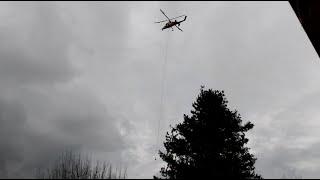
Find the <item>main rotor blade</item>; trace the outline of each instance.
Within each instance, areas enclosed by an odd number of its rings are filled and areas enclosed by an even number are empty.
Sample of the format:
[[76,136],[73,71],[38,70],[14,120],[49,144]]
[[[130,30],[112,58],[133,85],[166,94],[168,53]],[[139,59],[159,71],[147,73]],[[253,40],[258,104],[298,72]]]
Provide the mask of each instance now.
[[182,15],[174,18],[171,18],[170,20],[179,18],[184,16],[186,15]]
[[179,18],[184,16],[186,15],[182,15],[174,18],[168,19],[170,20],[165,20],[156,22],[154,23],[159,23],[168,21]]
[[166,18],[170,21],[170,20],[166,14],[160,9],[160,10]]
[[181,30],[177,25],[175,25],[179,30],[183,32],[182,28]]

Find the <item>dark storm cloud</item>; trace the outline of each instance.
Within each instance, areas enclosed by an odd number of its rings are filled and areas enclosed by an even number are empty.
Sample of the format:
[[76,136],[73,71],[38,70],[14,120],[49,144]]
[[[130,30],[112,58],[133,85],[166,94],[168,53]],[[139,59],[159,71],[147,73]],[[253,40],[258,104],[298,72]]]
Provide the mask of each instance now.
[[0,98],[0,135],[1,133],[0,140],[0,178],[9,178],[8,173],[9,169],[8,164],[13,163],[18,163],[23,161],[23,153],[21,152],[24,141],[24,128],[26,124],[26,115],[21,105],[16,102],[11,102]]
[[1,157],[0,156],[1,177],[33,177],[35,168],[44,168],[50,166],[53,161],[58,157],[58,154],[66,150],[72,150],[76,152],[89,153],[89,154],[104,152],[104,157],[100,160],[105,160],[116,163],[122,160],[121,151],[127,146],[118,129],[117,123],[122,123],[123,121],[114,122],[116,118],[111,117],[100,102],[87,92],[79,92],[79,90],[75,90],[71,93],[65,90],[61,92],[53,91],[49,92],[49,96],[45,95],[40,95],[33,92],[20,93],[15,100],[1,100],[0,104],[1,116],[0,126],[1,132]]
[[[64,94],[58,98],[67,98],[64,100],[60,99],[56,106],[60,108],[56,111],[60,112],[59,114],[53,122],[55,131],[59,137],[68,141],[73,144],[83,144],[87,148],[93,150],[97,150],[107,152],[111,152],[120,150],[124,147],[124,143],[122,138],[117,128],[118,128],[116,123],[122,123],[120,122],[115,122],[115,117],[111,116],[101,103],[95,97],[91,97],[85,93],[79,93],[71,92],[73,93],[68,95]],[[63,107],[63,104],[68,104],[68,107]],[[67,103],[68,101],[73,103],[71,104]],[[60,106],[64,108],[59,107]]]
[[71,42],[71,36],[70,32],[63,23],[61,19],[55,11],[53,5],[47,4],[39,4],[27,3],[25,4],[12,4],[7,7],[10,11],[11,15],[7,24],[3,24],[0,30],[0,59],[0,80],[11,83],[44,83],[48,84],[58,82],[62,82],[70,80],[77,73],[68,59],[68,48]]
[[[23,177],[23,175],[30,175],[32,168],[27,169],[30,171],[20,171],[20,167],[27,162],[24,160],[31,156],[30,152],[37,146],[28,146],[38,141],[34,138],[29,137],[42,137],[47,140],[38,143],[53,145],[49,148],[53,150],[52,146],[59,147],[59,143],[48,143],[50,138],[40,135],[35,131],[31,131],[32,125],[27,121],[30,121],[23,100],[18,98],[18,96],[23,96],[24,91],[18,91],[25,86],[56,83],[69,81],[75,75],[75,71],[67,58],[67,49],[70,42],[69,38],[70,34],[65,27],[55,11],[50,5],[31,3],[26,3],[16,4],[13,3],[9,4],[3,4],[9,14],[0,28],[0,88],[2,93],[0,94],[1,102],[1,135],[1,177]],[[41,160],[41,158],[37,158],[33,160]],[[47,156],[52,153],[48,152]],[[2,99],[6,96],[6,100]]]
[[[126,146],[118,130],[116,122],[114,122],[115,118],[109,116],[101,103],[89,94],[84,93],[80,93],[75,90],[71,93],[73,94],[64,92],[57,95],[54,93],[50,93],[50,97],[44,98],[43,102],[51,102],[51,104],[41,110],[45,112],[50,112],[53,114],[41,115],[43,123],[39,125],[48,124],[43,128],[48,132],[47,134],[42,132],[42,136],[47,137],[48,141],[44,138],[30,138],[30,141],[39,139],[40,143],[42,143],[41,148],[37,149],[38,153],[34,153],[34,158],[30,161],[38,165],[41,163],[46,164],[47,160],[46,157],[49,156],[51,161],[52,160],[57,157],[57,154],[67,149],[72,149],[73,151],[85,153],[99,153],[103,152],[105,153],[103,158],[111,162],[121,159],[120,152]],[[32,167],[27,160],[25,167]],[[114,157],[108,155],[108,153],[113,153],[116,152]],[[40,109],[35,103],[33,109]],[[42,154],[44,159],[37,156],[37,154]],[[35,127],[30,129],[35,131]],[[35,115],[34,118],[38,118]]]

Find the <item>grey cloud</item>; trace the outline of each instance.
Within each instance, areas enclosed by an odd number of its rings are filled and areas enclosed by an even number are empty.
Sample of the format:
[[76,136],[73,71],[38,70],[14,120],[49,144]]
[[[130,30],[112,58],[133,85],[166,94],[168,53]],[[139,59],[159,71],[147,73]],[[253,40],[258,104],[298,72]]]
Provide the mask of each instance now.
[[[301,173],[303,177],[312,177],[316,170],[303,171],[294,164],[310,159],[302,155],[305,151],[290,147],[301,142],[308,148],[310,144],[308,138],[312,137],[315,141],[317,134],[314,130],[310,132],[318,114],[310,110],[317,107],[317,103],[312,103],[307,100],[302,105],[295,108],[287,108],[298,100],[305,97],[313,88],[317,89],[317,81],[319,74],[318,58],[295,16],[287,2],[283,3],[240,3],[213,4],[202,9],[201,16],[191,18],[182,26],[188,29],[192,29],[192,33],[185,31],[183,36],[187,36],[188,45],[176,43],[179,34],[172,35],[170,41],[168,70],[167,74],[168,80],[167,109],[174,109],[172,116],[182,120],[182,113],[189,112],[191,100],[202,83],[210,88],[225,90],[228,99],[232,108],[236,108],[245,119],[253,122],[255,126],[250,139],[253,143],[252,148],[258,155],[257,167],[264,177],[279,178],[285,173],[287,168],[296,167],[298,173]],[[211,20],[202,23],[201,18]],[[192,5],[183,6],[188,10]],[[316,93],[311,97],[319,97]],[[189,25],[199,23],[195,26],[189,26]],[[182,92],[187,88],[189,92]],[[277,113],[284,109],[285,111]]]
[[[58,154],[66,150],[71,150],[78,152],[93,154],[103,153],[101,160],[105,160],[113,163],[126,162],[121,155],[122,151],[131,146],[123,138],[118,129],[118,123],[124,123],[124,121],[115,121],[116,119],[109,115],[104,106],[96,99],[89,94],[85,93],[80,93],[75,90],[71,95],[64,91],[57,94],[54,92],[49,93],[50,96],[43,96],[33,93],[20,94],[18,99],[0,102],[1,120],[0,129],[3,134],[0,139],[1,149],[0,165],[1,169],[1,177],[32,177],[35,169],[48,167],[58,156]],[[33,111],[41,109],[44,113],[34,114]],[[38,101],[31,101],[27,98],[36,99]],[[47,106],[39,107],[43,104]]]
[[304,178],[317,178],[319,159],[316,157],[319,157],[319,153],[318,153],[320,149],[319,142],[315,143],[315,144],[304,149],[288,148],[285,144],[281,145],[277,145],[276,147],[271,150],[265,150],[259,154],[259,158],[256,165],[258,172],[262,173],[265,177],[274,178],[280,178],[284,175],[290,175],[290,170],[294,170],[296,175],[300,176]]
[[76,71],[68,59],[68,49],[72,41],[70,32],[66,27],[53,6],[46,4],[28,3],[24,5],[11,4],[7,7],[10,11],[11,18],[3,25],[0,31],[0,37],[1,41],[0,46],[0,81],[11,84],[14,83],[24,84],[33,83],[44,83],[48,84],[58,82],[64,82],[69,80],[76,75]]
[[18,163],[23,161],[23,155],[21,151],[21,147],[23,146],[24,140],[24,129],[26,122],[26,115],[23,109],[19,103],[15,102],[11,102],[2,98],[0,100],[0,135],[1,133],[0,140],[0,177],[8,178],[8,173],[9,169],[8,169],[7,165],[11,163]]
[[[96,96],[93,92],[89,91],[83,86],[68,86],[73,83],[74,78],[79,78],[82,72],[73,65],[75,60],[70,59],[70,49],[76,42],[73,27],[65,24],[61,11],[56,3],[29,2],[17,4],[7,3],[9,18],[1,24],[0,35],[0,80],[1,86],[0,103],[0,178],[8,177],[13,178],[18,177],[22,178],[33,177],[35,168],[46,168],[62,151],[70,149],[84,153],[103,154],[103,159],[117,163],[122,160],[122,150],[128,148],[117,127],[124,121],[114,117],[106,110],[106,106]],[[105,17],[112,18],[112,14],[98,10],[101,14],[105,13]],[[4,101],[1,97],[9,97]],[[99,8],[93,6],[93,10]],[[112,28],[109,32],[114,31]]]
[[294,169],[298,175],[304,178],[313,178],[317,177],[318,167],[319,162],[320,142],[316,135],[318,131],[320,124],[317,123],[319,100],[319,91],[314,91],[316,92],[309,93],[302,96],[291,105],[281,111],[269,117],[272,121],[260,126],[256,127],[252,141],[256,144],[251,147],[255,148],[258,157],[257,166],[258,170],[266,177],[275,178],[279,178],[283,175],[286,175],[287,171],[291,169]]
[[[57,153],[67,148],[92,153],[107,160],[128,162],[131,177],[150,177],[158,170],[162,162],[154,160],[156,130],[160,111],[162,70],[166,35],[169,35],[168,57],[164,95],[164,118],[160,121],[162,140],[169,125],[181,120],[183,113],[188,113],[201,85],[211,88],[224,90],[232,108],[236,108],[245,119],[253,122],[255,127],[251,135],[252,148],[258,155],[257,167],[265,177],[281,177],[281,171],[312,158],[303,153],[316,155],[311,149],[317,149],[316,133],[308,131],[318,115],[312,109],[317,106],[317,93],[306,97],[305,95],[318,89],[319,69],[316,63],[318,58],[287,2],[240,3],[236,2],[149,2],[81,2],[77,3],[65,2],[30,2],[22,3],[8,3],[8,9],[0,13],[8,13],[8,18],[1,17],[0,40],[0,97],[5,97],[9,100],[1,100],[0,110],[11,117],[2,118],[1,124],[13,130],[7,135],[8,139],[15,137],[22,138],[16,143],[1,139],[6,156],[1,156],[0,165],[1,176],[26,177],[30,175],[33,168],[45,165],[56,157]],[[188,20],[180,26],[185,32],[161,32],[160,27],[152,22],[164,18],[158,8],[164,9],[170,17],[182,14],[188,14]],[[316,171],[304,170],[297,165],[297,173],[316,175]],[[300,149],[289,144],[299,142],[306,144],[306,149]],[[304,124],[298,120],[306,118],[311,120]],[[298,101],[304,97],[309,100]]]
[[[88,148],[93,150],[97,149],[100,151],[109,152],[120,151],[126,146],[120,134],[116,123],[114,118],[108,115],[108,113],[103,110],[99,110],[100,107],[87,101],[87,104],[83,107],[76,105],[75,107],[78,112],[71,111],[67,113],[62,113],[53,121],[54,125],[55,131],[61,139],[69,140],[68,141],[73,144],[82,144]],[[94,109],[94,108],[98,109],[92,112],[86,110],[90,108]],[[72,103],[76,103],[75,101]]]

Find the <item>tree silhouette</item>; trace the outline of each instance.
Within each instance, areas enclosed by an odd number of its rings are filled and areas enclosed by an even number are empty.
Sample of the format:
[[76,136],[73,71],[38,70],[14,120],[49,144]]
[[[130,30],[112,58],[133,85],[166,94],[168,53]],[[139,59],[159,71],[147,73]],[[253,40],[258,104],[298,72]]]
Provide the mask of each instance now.
[[167,132],[164,144],[166,152],[159,151],[160,157],[167,163],[166,167],[161,167],[160,174],[165,178],[175,179],[186,178],[195,178],[204,177],[208,178],[221,177],[248,178],[262,178],[260,175],[256,174],[254,164],[256,160],[253,155],[249,153],[249,148],[244,146],[248,141],[244,133],[253,128],[253,125],[250,121],[243,125],[241,118],[237,111],[230,111],[227,107],[228,102],[225,97],[224,91],[212,90],[204,90],[204,86],[201,86],[200,94],[192,105],[195,110],[191,110],[191,116],[184,115],[184,121],[171,128],[171,134]]
[[111,165],[105,162],[101,163],[98,161],[94,164],[90,158],[82,156],[81,153],[77,154],[71,151],[66,151],[61,154],[53,165],[53,166],[45,170],[39,168],[35,173],[35,178],[40,179],[126,179],[127,174],[126,173],[126,169],[123,171],[121,167],[114,170]]

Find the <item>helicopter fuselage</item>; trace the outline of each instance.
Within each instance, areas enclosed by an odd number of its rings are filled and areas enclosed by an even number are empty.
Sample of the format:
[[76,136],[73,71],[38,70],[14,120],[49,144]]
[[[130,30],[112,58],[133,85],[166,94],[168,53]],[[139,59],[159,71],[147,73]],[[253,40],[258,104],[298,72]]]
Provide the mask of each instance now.
[[167,23],[165,25],[162,29],[163,30],[169,28],[170,28],[176,25],[180,26],[180,23],[186,20],[186,15],[185,18],[181,21],[175,21],[177,20],[173,21],[170,21]]
[[175,21],[171,21],[167,23],[166,23],[164,27],[163,26],[162,30],[169,28],[170,28],[176,25],[180,26],[180,22]]

